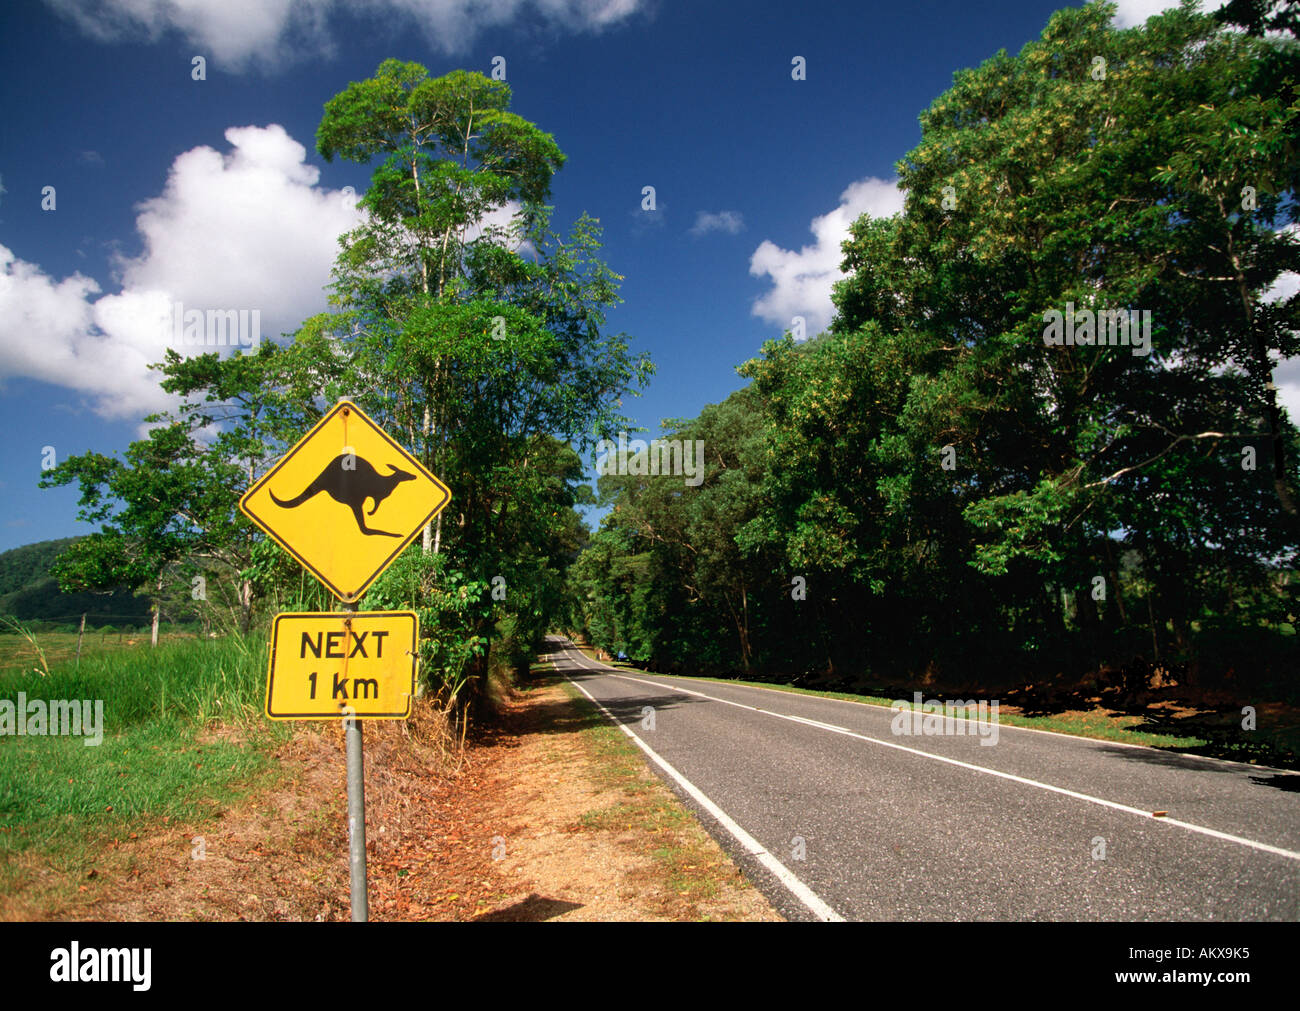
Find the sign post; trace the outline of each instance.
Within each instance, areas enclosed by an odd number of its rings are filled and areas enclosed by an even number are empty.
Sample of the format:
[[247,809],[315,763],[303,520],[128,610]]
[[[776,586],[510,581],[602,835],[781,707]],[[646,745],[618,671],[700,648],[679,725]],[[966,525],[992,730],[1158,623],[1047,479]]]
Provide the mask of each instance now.
[[419,641],[418,616],[412,612],[357,612],[357,600],[451,499],[449,489],[350,401],[343,398],[240,499],[239,509],[314,575],[342,603],[342,612],[281,613],[274,620],[268,671],[266,714],[269,719],[342,719],[345,733],[351,910],[353,922],[368,921],[368,909],[362,719],[406,719],[409,715],[417,681]]
[[[362,723],[353,712],[344,719],[349,843],[351,917],[353,922],[368,922],[368,895],[366,849],[363,738]],[[356,612],[356,604],[344,604],[344,611],[350,616]],[[345,624],[351,632],[350,619],[345,619]]]

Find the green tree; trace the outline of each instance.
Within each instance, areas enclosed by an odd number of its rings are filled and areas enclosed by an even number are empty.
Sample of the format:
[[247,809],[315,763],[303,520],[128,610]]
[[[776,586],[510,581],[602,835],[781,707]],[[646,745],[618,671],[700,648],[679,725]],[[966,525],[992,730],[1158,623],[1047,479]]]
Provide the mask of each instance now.
[[[483,587],[465,635],[484,643],[506,616],[520,635],[537,639],[561,599],[562,573],[580,525],[572,507],[583,495],[578,453],[601,434],[622,425],[621,398],[646,382],[652,367],[646,355],[633,355],[626,335],[605,333],[606,311],[617,302],[617,275],[599,260],[599,223],[583,214],[564,238],[550,228],[549,185],[564,158],[551,136],[509,111],[510,88],[476,74],[456,72],[434,80],[418,65],[386,60],[372,80],[353,84],[327,104],[317,138],[322,155],[366,162],[381,158],[362,203],[369,217],[345,239],[335,270],[333,329],[345,333],[346,383],[376,420],[393,426],[453,491],[452,504],[425,535],[423,549],[452,555],[444,572],[463,573],[467,585]],[[486,226],[483,219],[509,205],[520,211],[509,227]]]
[[[702,513],[712,494],[670,496],[622,482],[615,512],[594,541],[611,575],[584,557],[574,571],[586,598],[573,605],[606,632],[672,646],[650,652],[666,666],[705,655],[728,619],[720,580],[805,577],[807,606],[788,610],[764,599],[752,654],[760,665],[794,667],[799,649],[821,657],[825,668],[983,680],[1086,672],[1105,665],[1175,661],[1194,679],[1207,648],[1224,668],[1223,642],[1235,638],[1233,663],[1283,670],[1293,612],[1299,435],[1278,404],[1272,372],[1277,358],[1299,354],[1300,300],[1270,301],[1267,293],[1282,273],[1300,269],[1294,193],[1300,173],[1296,43],[1263,32],[1288,25],[1256,4],[1238,3],[1229,17],[1248,31],[1227,31],[1190,3],[1130,30],[1112,28],[1113,4],[1095,4],[1054,14],[1039,40],[954,75],[953,85],[921,115],[922,141],[898,166],[906,210],[896,218],[855,222],[844,248],[846,279],[835,288],[836,317],[828,334],[801,345],[786,336],[742,367],[759,432],[742,459],[747,478]],[[1046,344],[1050,314],[1075,309],[1150,312],[1152,347]],[[669,627],[690,628],[689,611],[673,605],[699,585],[695,553],[725,572],[701,599],[706,631],[672,638]],[[607,602],[614,573],[643,557],[632,605]],[[742,552],[740,562],[721,550],[728,539]]]
[[[335,273],[335,304],[346,309],[345,320],[359,340],[357,363],[361,390],[376,388],[365,379],[376,380],[395,419],[435,472],[442,468],[448,398],[455,395],[445,356],[466,320],[453,304],[462,292],[468,231],[513,200],[523,202],[527,221],[549,194],[550,177],[565,161],[552,137],[507,109],[512,95],[508,84],[461,70],[432,80],[423,65],[384,60],[373,78],[353,84],[327,102],[317,134],[317,149],[328,161],[338,156],[364,165],[382,157],[360,205],[369,213],[366,222],[345,238]],[[442,516],[425,532],[424,549],[440,548]],[[477,241],[492,241],[499,236],[490,233]]]
[[254,613],[254,578],[250,571],[261,536],[236,509],[240,492],[320,415],[313,403],[332,369],[332,342],[310,327],[287,349],[268,341],[253,354],[237,353],[224,359],[216,352],[185,359],[172,349],[157,367],[163,389],[182,398],[176,409],[145,418],[152,427],[145,438],[131,444],[121,458],[89,453],[67,458],[41,480],[42,488],[78,482],[81,490],[80,520],[102,526],[99,532],[75,542],[59,559],[53,571],[66,590],[107,589],[123,584],[148,590],[154,603],[154,642],[168,575],[192,586],[191,597],[231,600],[238,629],[247,633]]

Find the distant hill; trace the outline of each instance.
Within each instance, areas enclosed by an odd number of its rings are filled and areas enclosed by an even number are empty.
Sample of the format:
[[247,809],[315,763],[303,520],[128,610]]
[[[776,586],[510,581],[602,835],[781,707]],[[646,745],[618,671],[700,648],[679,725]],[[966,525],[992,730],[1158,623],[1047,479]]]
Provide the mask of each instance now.
[[146,626],[150,621],[149,602],[124,588],[110,593],[63,593],[49,571],[57,556],[79,538],[64,538],[44,541],[0,552],[0,615],[10,616],[26,623],[38,622],[59,625],[78,624],[82,613],[87,614],[87,627],[115,626]]

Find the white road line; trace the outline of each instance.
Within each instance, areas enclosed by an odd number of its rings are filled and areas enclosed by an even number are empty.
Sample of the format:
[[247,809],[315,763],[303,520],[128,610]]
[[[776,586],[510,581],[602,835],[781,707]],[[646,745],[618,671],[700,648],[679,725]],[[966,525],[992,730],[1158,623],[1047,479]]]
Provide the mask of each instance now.
[[837,913],[699,789],[620,721],[579,683],[568,677],[566,672],[559,671],[576,687],[613,723],[637,744],[653,761],[731,834],[749,854],[753,856],[768,870],[806,907],[822,921],[844,922],[844,918]]
[[867,736],[836,725],[759,708],[690,689],[634,677],[597,667],[583,668],[621,679],[650,685],[670,691],[693,695],[781,719],[814,727],[882,746],[910,753],[925,758],[1031,786],[1137,816],[1161,824],[1179,827],[1194,832],[1286,858],[1300,861],[1300,853],[1169,817],[1153,819],[1152,812],[1023,777]]
[[[1283,775],[1300,775],[1296,771],[1255,763],[1251,763],[1211,756],[1180,752],[1174,752],[1148,745],[1049,730],[1010,723],[999,723],[1000,729],[1054,736],[1074,741],[1143,750],[1164,755],[1175,755],[1204,763],[1226,764],[1257,772],[1267,772]],[[732,682],[723,679],[720,683],[727,687],[742,689],[766,691],[771,693],[894,711],[893,707],[855,699],[843,699],[796,689],[784,690],[765,686]],[[615,674],[622,674],[617,668],[603,666],[599,668],[587,668]],[[719,679],[690,677],[692,681],[715,682]],[[944,716],[945,719],[969,719],[966,717]],[[581,652],[581,647],[567,647],[577,649]]]

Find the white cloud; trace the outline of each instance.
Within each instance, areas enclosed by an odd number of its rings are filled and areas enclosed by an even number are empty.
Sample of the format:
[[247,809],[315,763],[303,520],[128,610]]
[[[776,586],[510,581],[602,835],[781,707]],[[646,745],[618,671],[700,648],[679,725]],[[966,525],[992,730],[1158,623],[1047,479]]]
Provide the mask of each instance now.
[[[110,418],[137,418],[173,403],[147,365],[161,361],[168,346],[185,355],[215,348],[189,347],[174,333],[175,306],[203,312],[228,310],[260,313],[260,338],[274,339],[328,308],[325,288],[339,250],[338,237],[364,220],[351,191],[319,188],[319,170],[305,163],[306,149],[277,124],[229,128],[224,134],[232,149],[225,155],[202,145],[175,158],[162,194],[138,204],[136,226],[145,246],[140,256],[116,261],[121,291],[102,295],[99,282],[78,273],[60,281],[0,245],[0,379],[36,379],[82,392],[100,415]],[[510,202],[467,231],[467,239],[477,238],[486,226],[508,226],[520,207]],[[537,255],[530,243],[507,244],[525,256]]]
[[138,206],[137,228],[145,241],[141,256],[120,260],[121,291],[99,297],[100,284],[78,273],[59,281],[0,245],[0,377],[37,379],[83,392],[100,415],[112,418],[138,418],[169,403],[146,366],[160,360],[173,338],[163,321],[178,300],[187,308],[260,310],[262,338],[273,338],[326,308],[324,288],[338,250],[337,237],[361,221],[359,210],[342,192],[318,188],[319,171],[305,163],[306,150],[279,126],[230,128],[225,135],[233,150],[224,155],[206,146],[192,149],[174,160],[163,194]]
[[669,205],[660,199],[653,210],[643,209],[639,203],[628,212],[632,222],[630,229],[632,235],[640,237],[663,228],[666,223],[666,212]]
[[[1300,424],[1300,357],[1281,360],[1275,367],[1274,380],[1278,387],[1278,400],[1286,409],[1293,423]],[[1282,302],[1300,293],[1300,274],[1290,271],[1280,273],[1273,285],[1260,296],[1263,302]],[[1292,223],[1282,228],[1280,232],[1300,239],[1300,224]]]
[[[1278,387],[1278,399],[1287,410],[1293,422],[1300,425],[1300,357],[1283,359],[1275,369],[1274,380]],[[1293,272],[1284,272],[1264,296],[1266,301],[1282,301],[1295,295],[1300,289],[1300,275]]]
[[692,235],[701,236],[713,231],[721,231],[730,234],[738,234],[744,227],[744,222],[742,214],[734,211],[725,210],[717,213],[713,213],[702,211],[697,212],[696,222],[689,231]]
[[1261,300],[1267,302],[1277,302],[1286,301],[1300,291],[1300,274],[1288,270],[1279,274],[1273,285],[1261,295]]
[[522,205],[512,199],[501,207],[487,213],[476,223],[465,230],[464,242],[471,242],[487,234],[491,241],[515,253],[524,258],[536,260],[538,253],[533,243],[515,231],[518,217],[522,209]]
[[[1112,22],[1117,28],[1126,28],[1144,24],[1147,19],[1166,10],[1177,8],[1180,4],[1175,0],[1117,0],[1117,10]],[[1201,10],[1208,13],[1223,7],[1226,0],[1202,0]]]
[[833,317],[832,284],[843,277],[840,266],[843,256],[840,246],[848,236],[850,224],[865,212],[877,217],[887,217],[902,211],[906,193],[897,187],[896,181],[869,177],[852,184],[841,194],[839,207],[811,221],[810,228],[817,241],[797,251],[786,250],[766,239],[751,256],[750,273],[758,277],[769,276],[773,288],[754,302],[751,313],[783,328],[789,328],[792,316],[804,316],[810,337],[825,328]]
[[1286,359],[1274,372],[1274,381],[1278,388],[1277,395],[1279,404],[1286,410],[1293,424],[1300,424],[1300,359]]
[[329,22],[336,10],[363,11],[379,19],[411,23],[421,28],[429,43],[444,54],[463,52],[483,29],[508,24],[533,11],[547,23],[576,32],[599,31],[626,19],[642,6],[642,0],[354,0],[350,4],[344,0],[46,0],[52,8],[75,23],[84,33],[102,41],[144,38],[151,42],[174,30],[226,68],[237,70],[256,64],[266,70],[301,57],[334,52]]
[[1144,24],[1148,18],[1165,10],[1179,5],[1168,0],[1118,0],[1117,10],[1111,22],[1117,27],[1126,28]]

